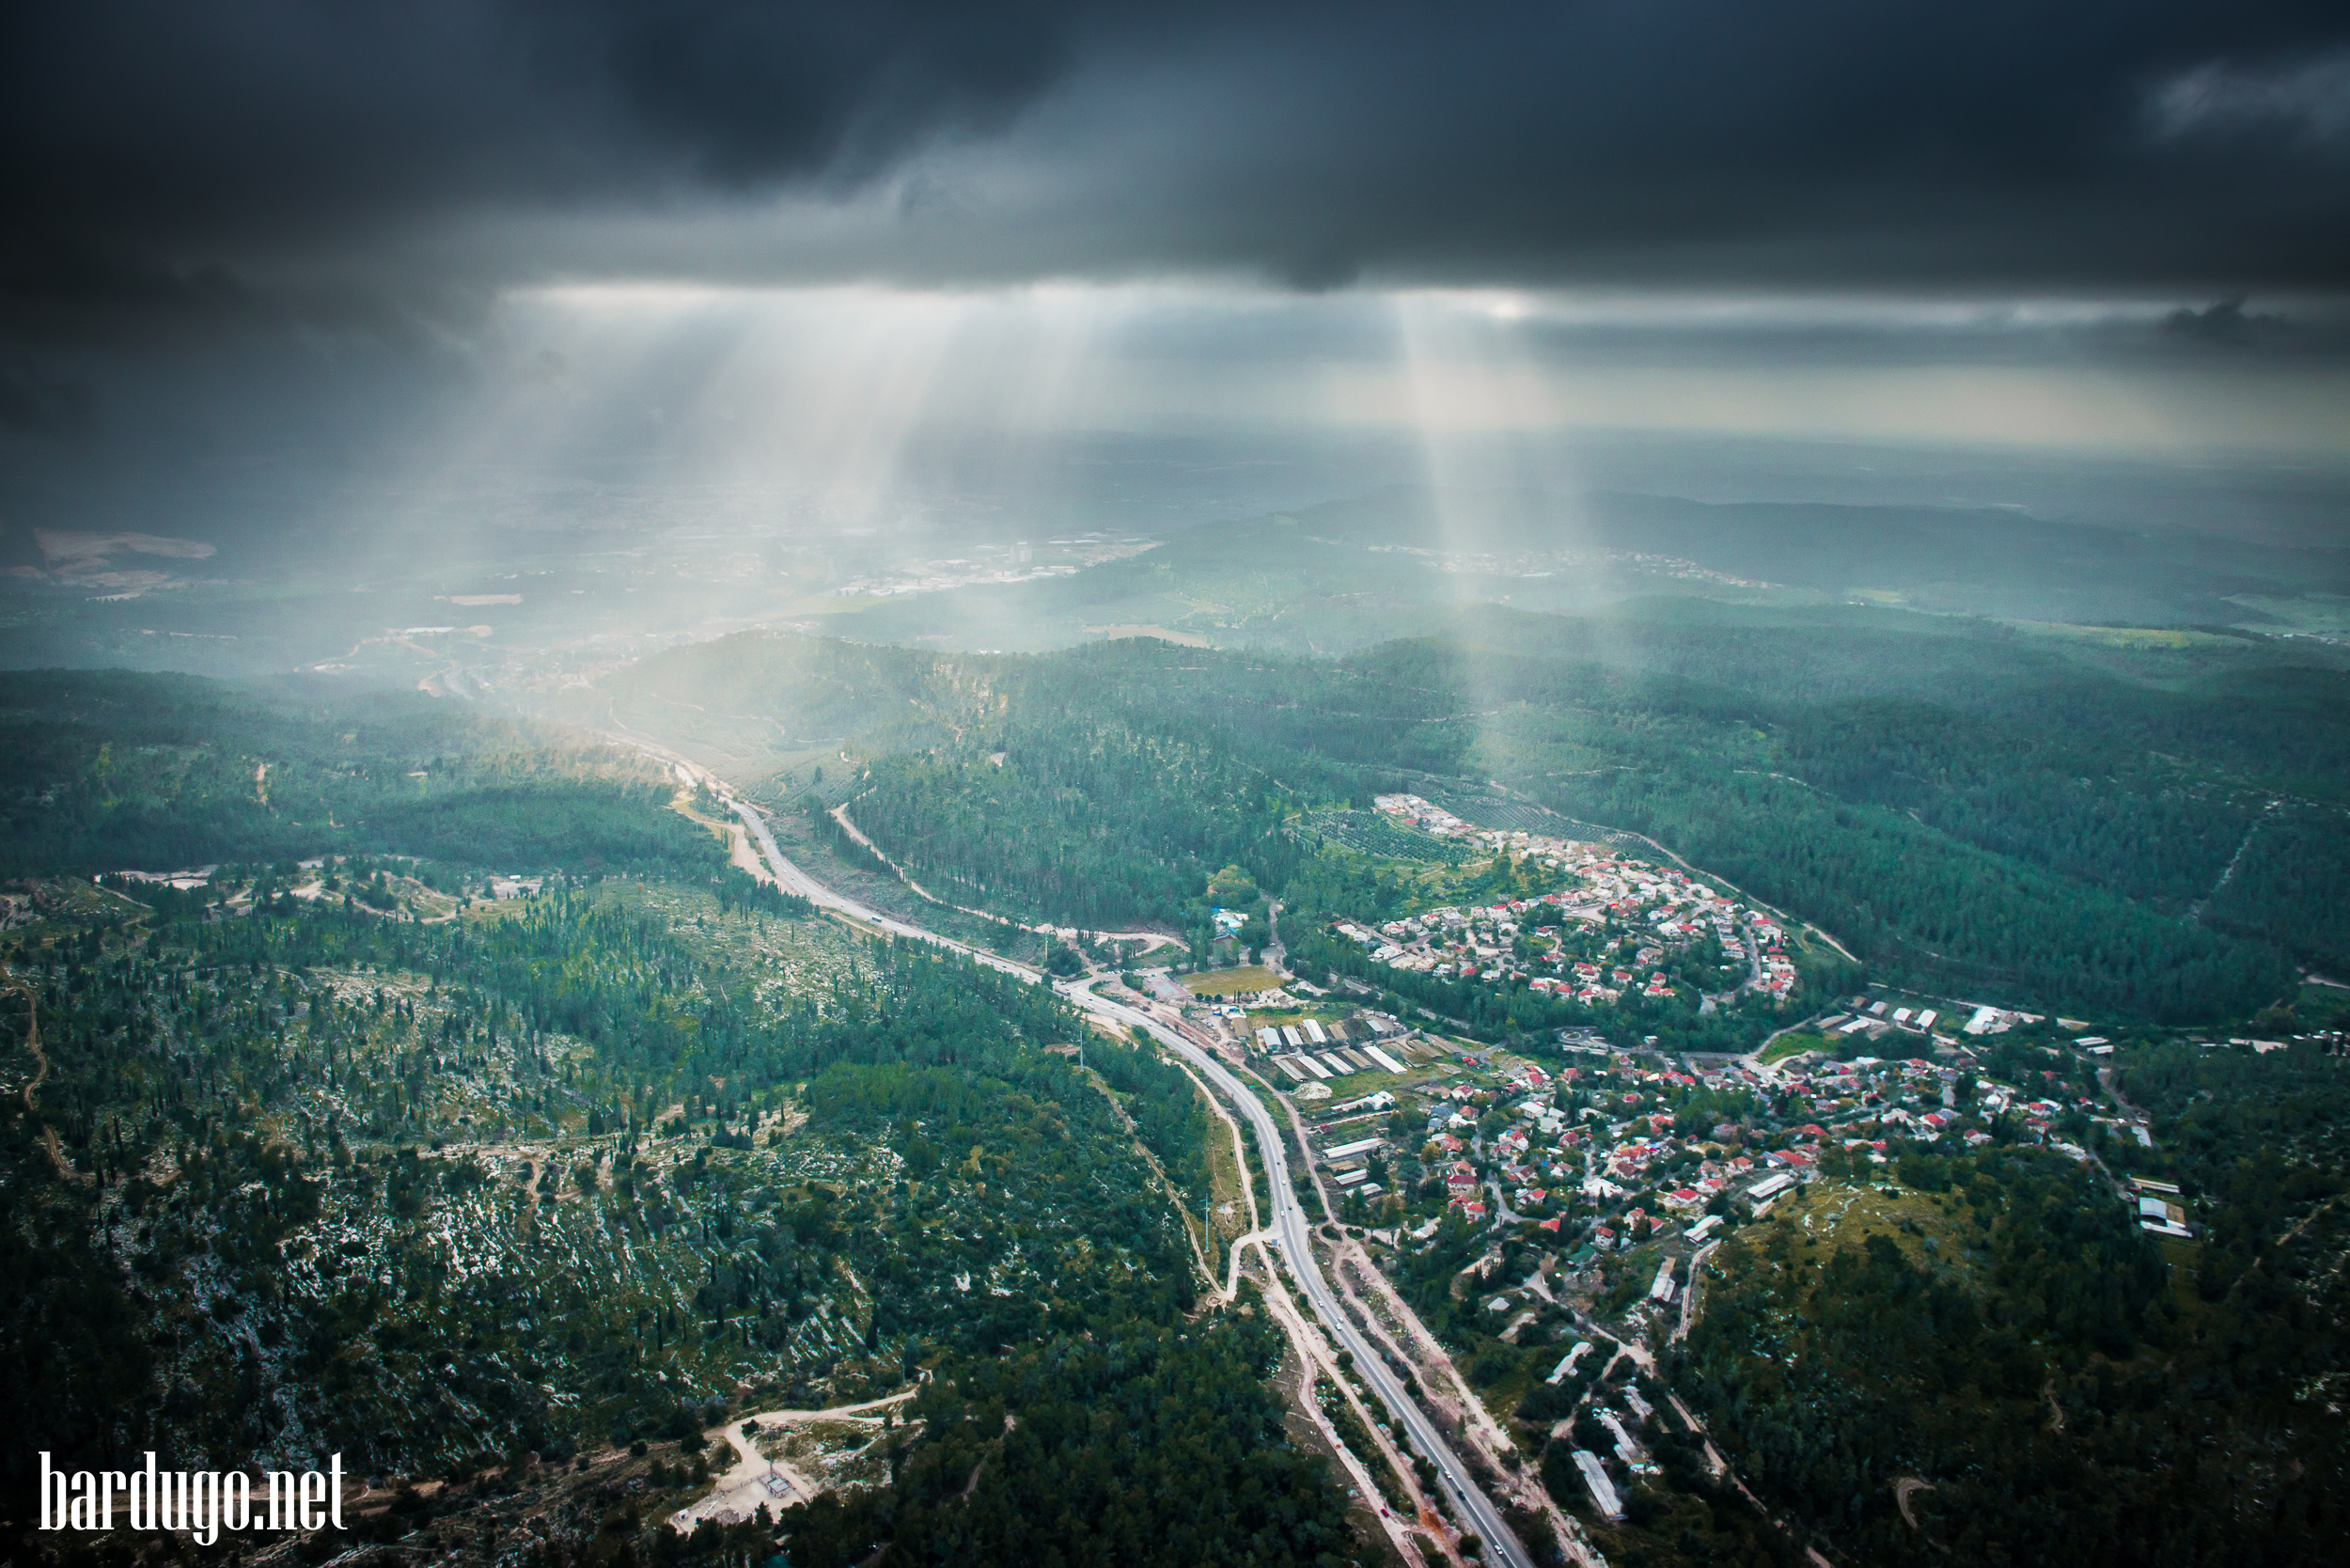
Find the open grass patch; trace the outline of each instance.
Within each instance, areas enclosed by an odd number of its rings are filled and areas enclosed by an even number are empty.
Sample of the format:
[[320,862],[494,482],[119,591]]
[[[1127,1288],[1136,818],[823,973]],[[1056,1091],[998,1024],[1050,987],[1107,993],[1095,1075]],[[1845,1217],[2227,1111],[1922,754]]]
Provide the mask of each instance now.
[[1183,977],[1179,983],[1197,996],[1221,996],[1276,989],[1283,982],[1281,977],[1263,965],[1245,965]]
[[1808,1033],[1794,1033],[1780,1036],[1764,1048],[1760,1057],[1761,1063],[1768,1065],[1809,1051],[1825,1051],[1828,1043],[1821,1035]]

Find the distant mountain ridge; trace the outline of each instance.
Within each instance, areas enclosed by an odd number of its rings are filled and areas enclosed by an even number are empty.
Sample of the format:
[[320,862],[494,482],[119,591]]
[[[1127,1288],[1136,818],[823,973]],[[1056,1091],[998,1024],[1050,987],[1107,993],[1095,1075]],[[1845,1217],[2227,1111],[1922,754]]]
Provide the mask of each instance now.
[[1353,498],[1181,530],[1153,550],[1051,581],[949,590],[824,618],[827,629],[862,640],[957,648],[1039,649],[1076,642],[1113,627],[1160,627],[1219,644],[1331,653],[1434,628],[1429,612],[1479,604],[1573,614],[1658,592],[1786,606],[1857,601],[2022,621],[2165,627],[2282,627],[2264,601],[2350,596],[2350,550],[2285,547],[2210,535],[2050,521],[2006,509],[1772,502],[1710,502],[1656,494],[1388,487]]

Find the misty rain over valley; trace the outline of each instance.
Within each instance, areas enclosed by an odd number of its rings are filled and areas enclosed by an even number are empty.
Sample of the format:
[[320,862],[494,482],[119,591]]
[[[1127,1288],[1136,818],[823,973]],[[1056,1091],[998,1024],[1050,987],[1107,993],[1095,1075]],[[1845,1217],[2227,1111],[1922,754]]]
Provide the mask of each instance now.
[[2330,1563],[2350,1529],[2350,29],[2327,8],[1172,8],[764,3],[182,8],[108,0],[0,21],[13,216],[0,245],[0,1560],[37,1568],[901,1568],[923,1564],[1651,1568]]

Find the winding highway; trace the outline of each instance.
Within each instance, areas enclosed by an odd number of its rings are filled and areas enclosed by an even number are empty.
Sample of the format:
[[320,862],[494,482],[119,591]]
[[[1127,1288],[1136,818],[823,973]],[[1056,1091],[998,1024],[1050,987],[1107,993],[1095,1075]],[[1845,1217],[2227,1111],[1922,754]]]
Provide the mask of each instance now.
[[[1532,1560],[1444,1435],[1403,1388],[1376,1348],[1347,1318],[1310,1247],[1310,1221],[1292,1184],[1286,1147],[1271,1113],[1251,1090],[1216,1058],[1157,1015],[1093,995],[1094,980],[1079,979],[1057,984],[1058,994],[1095,1016],[1147,1034],[1191,1063],[1247,1120],[1257,1137],[1268,1176],[1266,1187],[1274,1213],[1270,1244],[1280,1247],[1301,1290],[1337,1342],[1352,1354],[1354,1367],[1409,1435],[1413,1446],[1431,1460],[1457,1512],[1484,1542],[1486,1560],[1512,1568],[1533,1568]],[[1034,968],[880,913],[826,887],[782,855],[763,816],[729,793],[728,800],[785,890],[893,935],[932,943],[1035,982],[1044,978]]]

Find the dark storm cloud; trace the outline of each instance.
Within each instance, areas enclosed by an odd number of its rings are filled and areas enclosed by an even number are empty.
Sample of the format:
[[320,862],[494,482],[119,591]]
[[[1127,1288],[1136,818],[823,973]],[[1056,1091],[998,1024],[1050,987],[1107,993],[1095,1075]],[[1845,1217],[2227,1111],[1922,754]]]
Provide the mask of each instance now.
[[20,433],[69,440],[87,436],[94,428],[94,397],[86,384],[0,368],[0,428]]
[[2170,337],[2205,344],[2223,345],[2230,348],[2248,348],[2290,330],[2292,325],[2285,318],[2272,313],[2248,311],[2242,295],[2217,302],[2201,310],[2183,306],[2164,318],[2161,331]]
[[1683,309],[1676,313],[1593,312],[1581,319],[1541,319],[1512,323],[1512,332],[1528,354],[1556,368],[1647,366],[1876,368],[1898,367],[2079,367],[2165,369],[2331,368],[2350,362],[2350,316],[2336,300],[2304,301],[2297,311],[2250,307],[2240,293],[2199,308],[2184,305],[2161,313],[2144,308],[2013,309],[1991,304],[1956,311],[1910,303],[1875,310],[1780,308],[1724,316]]
[[363,296],[406,290],[430,306],[502,278],[423,276],[400,253],[420,237],[490,214],[687,201],[802,180],[838,186],[881,170],[910,145],[941,133],[987,133],[1059,75],[1067,61],[1073,0],[1017,0],[980,8],[953,0],[861,0],[856,6],[743,0],[76,0],[10,7],[0,20],[0,187],[12,219],[0,244],[0,285],[16,329],[70,332],[110,320],[159,331],[177,321],[278,315],[311,322],[375,309]]
[[58,1],[13,7],[0,24],[0,188],[12,217],[0,246],[0,317],[14,333],[162,332],[181,321],[276,321],[380,333],[458,315],[507,284],[555,277],[889,278],[939,282],[1230,271],[1310,288],[1354,281],[1625,283],[1711,288],[2164,291],[2202,303],[2232,290],[2338,291],[2350,262],[2350,24],[2339,4],[1968,0],[1640,0],[1156,8],[1073,0],[758,4],[750,0]]
[[[1795,287],[2111,288],[2340,287],[2350,264],[2350,20],[2338,5],[2009,4],[1998,0],[1807,0],[1769,8],[1716,0],[1649,0],[1645,3],[1393,9],[1337,25],[1258,23],[1197,42],[1177,69],[1135,55],[1128,67],[1157,90],[1143,104],[1194,127],[1180,147],[1134,127],[1108,86],[1060,135],[1099,149],[1087,215],[1116,214],[1102,242],[1192,262],[1255,261],[1306,287],[1369,277]],[[1147,161],[1148,180],[1109,174],[1129,152]],[[1082,251],[1082,217],[1056,238]]]

